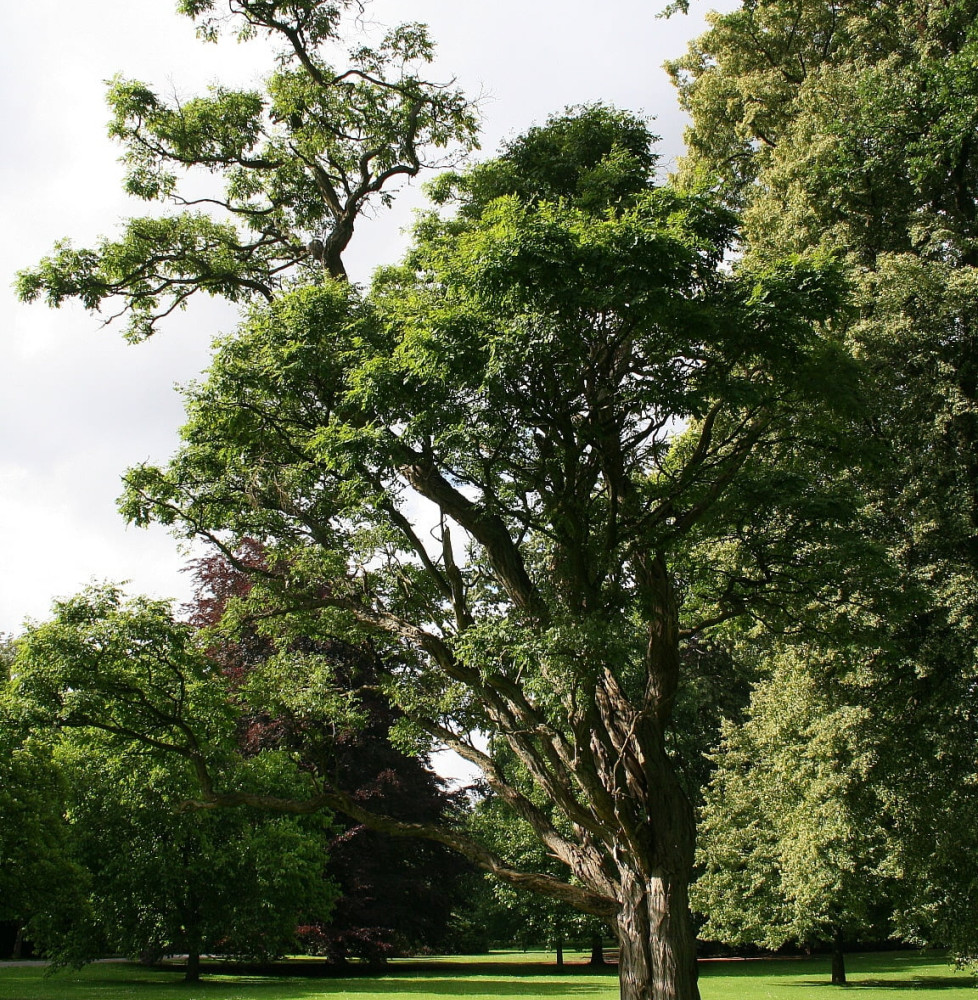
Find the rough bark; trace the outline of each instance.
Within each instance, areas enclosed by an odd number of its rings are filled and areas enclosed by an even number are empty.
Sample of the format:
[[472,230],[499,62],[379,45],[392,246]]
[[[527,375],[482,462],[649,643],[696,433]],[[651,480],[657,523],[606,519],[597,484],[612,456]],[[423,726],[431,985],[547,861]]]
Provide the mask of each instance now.
[[619,980],[621,1000],[699,1000],[695,943],[689,911],[686,878],[653,877],[646,879],[634,878],[624,887],[625,893],[616,927],[619,945]]

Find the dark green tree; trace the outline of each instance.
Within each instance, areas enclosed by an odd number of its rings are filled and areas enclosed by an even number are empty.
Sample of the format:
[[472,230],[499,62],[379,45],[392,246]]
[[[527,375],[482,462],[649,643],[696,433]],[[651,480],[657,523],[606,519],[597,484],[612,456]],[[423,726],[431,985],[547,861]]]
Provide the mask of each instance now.
[[52,760],[49,740],[33,737],[10,703],[7,690],[10,669],[14,659],[14,643],[3,638],[0,647],[0,679],[4,682],[0,694],[0,921],[11,926],[14,951],[18,951],[26,937],[33,938],[36,928],[56,903],[65,925],[79,921],[86,913],[86,874],[73,856],[68,828],[64,821],[67,792],[62,776]]
[[297,925],[326,917],[337,891],[325,877],[329,817],[295,817],[254,810],[202,810],[188,807],[201,791],[196,769],[203,770],[198,738],[208,740],[209,766],[226,774],[234,769],[243,788],[301,795],[308,782],[286,754],[268,751],[242,760],[233,753],[233,705],[188,626],[175,622],[166,603],[125,599],[116,589],[102,588],[56,604],[52,621],[30,626],[18,641],[11,700],[23,719],[37,729],[53,729],[47,755],[63,790],[56,818],[40,810],[26,814],[25,832],[54,819],[42,844],[59,835],[70,864],[85,874],[86,906],[72,906],[73,899],[51,891],[28,896],[38,941],[59,964],[82,964],[108,949],[132,956],[187,952],[187,980],[199,979],[202,952],[268,959],[295,946]]
[[[234,619],[234,601],[248,597],[253,577],[216,553],[193,564],[197,586],[194,600],[187,608],[192,624],[201,629],[213,660],[242,696],[252,689],[257,697],[243,702],[238,743],[246,757],[267,748],[288,751],[302,767],[328,773],[349,794],[402,821],[443,822],[467,809],[464,793],[450,792],[425,755],[406,753],[392,745],[388,734],[401,716],[379,686],[385,670],[369,640],[355,645],[335,639],[315,641],[306,636],[284,637],[264,635],[256,621],[244,619],[221,629],[222,619]],[[378,966],[390,956],[423,949],[441,950],[448,917],[463,891],[459,881],[468,868],[461,856],[442,845],[416,838],[391,838],[344,817],[336,817],[328,847],[328,872],[339,893],[327,920],[318,916],[303,928],[302,946],[340,964],[355,956]],[[335,713],[311,713],[308,705],[275,696],[284,686],[278,676],[283,651],[319,658],[330,666],[332,686],[342,686],[357,703],[356,717],[345,724]],[[261,548],[250,543],[236,553],[236,560],[257,567],[266,565]]]

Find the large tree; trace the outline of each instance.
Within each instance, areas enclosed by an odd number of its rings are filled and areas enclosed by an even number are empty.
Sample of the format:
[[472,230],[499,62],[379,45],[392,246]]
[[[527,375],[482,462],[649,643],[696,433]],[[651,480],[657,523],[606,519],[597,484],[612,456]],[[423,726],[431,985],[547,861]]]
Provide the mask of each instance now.
[[672,68],[692,122],[682,178],[712,183],[730,203],[744,210],[749,253],[759,259],[828,244],[844,255],[852,279],[854,311],[846,339],[866,372],[866,408],[850,432],[866,441],[873,458],[847,474],[862,499],[861,531],[886,554],[873,608],[853,604],[848,614],[857,627],[834,631],[838,653],[825,663],[850,663],[840,680],[850,706],[867,719],[858,742],[872,748],[876,763],[865,779],[875,789],[890,871],[905,888],[896,927],[914,939],[951,944],[962,954],[975,954],[973,907],[960,877],[963,855],[973,851],[978,794],[974,780],[974,745],[978,738],[977,663],[974,623],[978,608],[978,326],[978,243],[978,79],[975,74],[978,8],[971,0],[935,5],[913,0],[839,4],[822,0],[760,0],[713,19],[713,25]]
[[[194,115],[163,109],[139,93],[117,104],[137,189],[156,196],[173,190],[165,165],[175,160],[228,169],[232,192],[224,207],[275,226],[247,249],[195,215],[188,241],[174,230],[142,240],[143,224],[89,254],[64,250],[21,278],[23,295],[77,296],[91,306],[120,293],[144,333],[167,292],[261,293],[236,334],[219,342],[208,377],[188,392],[184,444],[167,468],[140,467],[128,473],[124,513],[138,524],[156,520],[213,543],[232,558],[241,539],[259,539],[269,556],[249,596],[250,612],[286,636],[373,638],[388,665],[381,686],[405,714],[396,736],[407,747],[443,743],[481,767],[490,786],[576,878],[572,881],[514,868],[484,844],[449,826],[393,820],[360,803],[328,773],[314,772],[315,793],[303,800],[254,794],[225,780],[197,739],[180,739],[176,749],[194,761],[206,801],[307,811],[330,805],[379,830],[440,840],[514,886],[543,892],[611,922],[619,938],[621,992],[625,1000],[694,1000],[699,995],[687,897],[694,845],[693,813],[668,742],[686,644],[745,610],[778,612],[782,589],[804,589],[820,554],[812,533],[845,510],[827,509],[801,474],[754,477],[759,453],[777,446],[791,454],[821,443],[800,424],[842,381],[839,353],[818,326],[837,305],[835,269],[820,255],[767,262],[753,270],[725,266],[736,232],[733,217],[704,198],[654,186],[649,129],[633,116],[597,106],[561,116],[513,141],[498,159],[440,182],[434,196],[447,210],[422,219],[406,263],[378,275],[367,297],[344,282],[335,263],[285,286],[279,277],[310,232],[338,218],[316,180],[333,139],[360,119],[357,90],[338,108],[326,96],[374,73],[326,74],[304,20],[329,5],[239,3],[244,15],[288,36],[294,55],[288,75],[273,77],[271,118],[296,138],[252,162],[259,139],[225,148],[214,137],[215,97]],[[289,692],[312,713],[349,707],[349,692],[333,691],[320,661],[294,658]],[[554,809],[557,822],[509,780],[479,739],[484,732],[504,742]],[[388,108],[391,135],[444,119],[416,101],[400,119]],[[258,135],[261,106],[232,135]],[[372,139],[351,162],[371,168]],[[296,85],[303,102],[277,103]],[[735,504],[717,507],[737,487]]]

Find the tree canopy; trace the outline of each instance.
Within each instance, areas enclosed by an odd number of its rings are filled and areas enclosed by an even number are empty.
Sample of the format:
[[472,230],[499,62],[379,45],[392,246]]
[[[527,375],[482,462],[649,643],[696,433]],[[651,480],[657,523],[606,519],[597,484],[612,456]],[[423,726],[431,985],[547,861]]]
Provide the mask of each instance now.
[[852,290],[852,308],[843,330],[848,349],[864,368],[864,406],[848,433],[869,445],[861,460],[844,474],[859,500],[858,532],[876,549],[876,556],[851,568],[864,576],[863,597],[816,638],[824,662],[809,657],[807,669],[829,686],[861,723],[849,729],[847,738],[875,761],[864,777],[873,796],[886,871],[902,889],[895,902],[895,931],[912,939],[951,945],[961,954],[974,954],[972,909],[962,894],[961,854],[974,851],[976,704],[975,598],[978,593],[978,468],[975,463],[978,410],[974,316],[976,168],[974,141],[976,9],[968,0],[935,7],[915,0],[862,4],[762,0],[713,18],[712,27],[671,68],[693,122],[680,175],[684,184],[712,184],[727,203],[743,209],[747,254],[763,259],[818,246],[835,248],[844,259]]
[[[219,4],[184,0],[177,9],[194,20],[203,38],[214,42],[224,30],[245,37],[260,33],[281,46],[276,69],[267,79],[264,90],[238,91],[215,85],[207,95],[184,101],[166,100],[143,82],[118,78],[109,83],[110,135],[122,144],[126,192],[149,202],[173,202],[181,211],[129,219],[117,239],[104,238],[93,249],[76,249],[67,239],[57,244],[54,253],[18,277],[19,292],[27,301],[41,297],[54,307],[74,297],[90,309],[106,309],[128,317],[128,335],[135,340],[152,335],[159,320],[201,292],[243,304],[257,297],[270,301],[293,282],[315,282],[318,275],[346,276],[342,258],[360,216],[375,203],[388,204],[393,185],[431,166],[446,165],[476,145],[475,106],[455,87],[426,80],[422,74],[434,51],[424,25],[409,23],[392,28],[376,45],[359,44],[342,53],[348,23],[361,8],[357,0],[303,0],[297,3],[239,0]],[[189,185],[192,193],[180,193],[186,175],[213,175],[224,184]]]
[[[235,752],[233,723],[239,712],[188,625],[174,621],[167,603],[124,598],[117,589],[105,586],[56,604],[52,620],[32,626],[17,640],[9,710],[18,730],[35,729],[33,756],[29,740],[14,748],[13,759],[34,759],[46,765],[48,780],[35,782],[35,798],[54,782],[60,790],[51,807],[29,811],[30,822],[44,822],[45,832],[11,871],[53,843],[60,848],[56,890],[46,887],[51,875],[30,888],[25,902],[13,895],[14,914],[30,922],[30,935],[57,963],[78,965],[97,956],[106,948],[133,956],[188,952],[188,979],[197,979],[202,951],[265,958],[286,952],[296,940],[296,925],[326,917],[336,893],[324,874],[329,816],[298,818],[253,810],[219,811],[186,808],[200,794],[199,775],[212,767],[254,792],[301,793],[306,782],[287,755],[273,749],[243,757]],[[18,811],[1,802],[5,822],[32,834],[32,826],[18,823]]]
[[[567,110],[509,143],[496,158],[438,180],[403,263],[379,270],[368,290],[346,283],[341,259],[359,213],[451,142],[462,151],[474,144],[471,107],[455,90],[426,83],[408,67],[431,56],[424,30],[408,25],[334,69],[325,45],[338,39],[346,3],[230,1],[228,25],[273,34],[286,48],[264,94],[223,92],[171,107],[142,85],[117,81],[109,92],[134,194],[178,199],[176,175],[190,165],[224,177],[224,193],[174,216],[130,221],[120,239],[80,252],[65,244],[20,279],[21,295],[57,303],[74,296],[93,309],[116,299],[137,338],[198,290],[243,303],[241,327],[216,343],[209,372],[188,390],[183,443],[168,465],[131,468],[121,509],[135,523],[159,522],[214,545],[233,563],[248,539],[265,551],[250,591],[230,612],[276,641],[278,653],[240,695],[287,708],[298,719],[355,718],[361,703],[340,671],[315,652],[317,642],[371,640],[382,656],[376,684],[403,714],[393,734],[403,748],[451,747],[482,769],[489,787],[573,877],[522,869],[457,825],[395,818],[368,807],[324,767],[305,770],[306,795],[249,790],[227,760],[234,713],[226,685],[201,680],[198,703],[130,664],[117,679],[89,657],[43,686],[25,675],[21,685],[45,710],[132,732],[191,762],[207,804],[258,806],[301,814],[330,806],[380,830],[440,841],[517,888],[534,889],[612,923],[618,936],[623,1000],[697,1000],[696,971],[687,899],[695,836],[688,775],[677,754],[697,750],[704,722],[686,699],[729,662],[701,657],[711,630],[740,618],[794,625],[845,599],[843,535],[854,513],[851,493],[832,482],[847,460],[835,412],[852,405],[854,382],[841,334],[846,286],[830,247],[738,256],[738,220],[709,194],[655,184],[652,135],[641,117],[599,105]],[[210,38],[224,25],[211,3],[183,4]],[[493,747],[505,747],[529,785],[515,779]],[[197,656],[176,629],[177,663]],[[696,726],[695,740],[673,732],[678,721]]]
[[706,802],[701,814],[699,863],[703,871],[693,888],[694,906],[705,918],[701,936],[734,944],[750,944],[776,949],[789,942],[833,945],[833,983],[845,983],[844,944],[866,940],[882,940],[889,936],[893,890],[886,873],[886,835],[878,820],[878,805],[868,788],[875,763],[873,749],[863,738],[868,709],[849,704],[824,673],[832,651],[790,646],[776,654],[771,672],[754,690],[746,721],[738,727],[728,722],[714,757],[716,769],[706,789]]

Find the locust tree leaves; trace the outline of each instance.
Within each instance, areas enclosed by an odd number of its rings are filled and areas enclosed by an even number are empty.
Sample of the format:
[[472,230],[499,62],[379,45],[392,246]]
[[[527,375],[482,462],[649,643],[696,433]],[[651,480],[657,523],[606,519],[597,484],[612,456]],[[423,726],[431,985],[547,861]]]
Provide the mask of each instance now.
[[[109,317],[127,315],[129,337],[139,340],[153,333],[158,322],[200,292],[243,303],[257,297],[269,300],[295,280],[314,283],[322,273],[345,278],[342,256],[367,205],[389,203],[392,186],[433,165],[446,165],[475,146],[476,120],[473,105],[456,87],[427,81],[422,68],[433,59],[433,47],[423,26],[409,23],[393,29],[375,45],[356,45],[339,66],[330,62],[342,37],[348,4],[231,2],[225,17],[211,4],[187,3],[184,12],[200,20],[205,37],[216,39],[220,22],[238,25],[244,33],[263,32],[285,44],[278,67],[262,90],[237,91],[215,85],[205,97],[166,101],[146,83],[118,78],[109,85],[110,135],[122,145],[128,193],[151,202],[175,202],[182,211],[128,220],[119,238],[102,240],[92,249],[78,249],[62,240],[51,255],[18,276],[18,292],[26,301],[42,298],[55,307],[74,297],[90,310],[108,310]],[[181,193],[183,179],[192,172],[215,178],[191,194]]]

